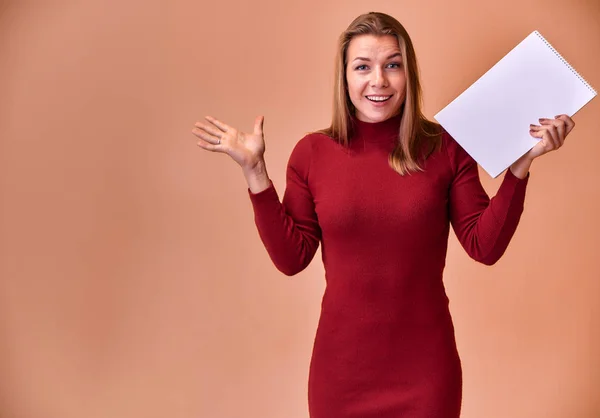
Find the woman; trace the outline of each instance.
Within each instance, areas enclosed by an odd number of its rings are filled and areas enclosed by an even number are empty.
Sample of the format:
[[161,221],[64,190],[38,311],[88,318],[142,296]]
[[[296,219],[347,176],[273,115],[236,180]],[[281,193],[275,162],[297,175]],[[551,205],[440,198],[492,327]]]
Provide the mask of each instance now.
[[490,200],[480,182],[476,163],[439,125],[424,118],[421,109],[421,92],[415,55],[409,35],[397,20],[382,13],[370,13],[357,17],[339,39],[332,125],[327,129],[307,135],[296,144],[288,163],[286,188],[282,203],[269,178],[264,159],[263,118],[257,117],[253,133],[243,133],[209,116],[194,129],[202,149],[228,154],[243,168],[259,234],[275,266],[288,276],[302,271],[311,261],[320,242],[327,283],[310,365],[309,406],[311,418],[456,418],[461,412],[462,372],[442,276],[445,263],[450,223],[467,253],[476,260],[491,265],[502,256],[518,224],[522,212],[531,161],[561,146],[575,124],[566,114],[531,126],[530,134],[541,141],[508,169],[496,196]]

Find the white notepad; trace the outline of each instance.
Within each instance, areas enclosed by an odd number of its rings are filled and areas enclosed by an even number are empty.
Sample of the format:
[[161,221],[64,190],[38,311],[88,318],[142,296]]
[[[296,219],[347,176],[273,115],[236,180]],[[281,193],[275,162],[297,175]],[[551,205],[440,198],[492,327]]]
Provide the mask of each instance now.
[[580,75],[546,40],[538,31],[534,31],[505,56],[471,86],[443,109],[434,117],[443,127],[488,174],[495,178],[534,146],[539,140],[529,135],[530,124],[540,124],[538,118],[553,118],[561,113],[572,116],[598,94]]

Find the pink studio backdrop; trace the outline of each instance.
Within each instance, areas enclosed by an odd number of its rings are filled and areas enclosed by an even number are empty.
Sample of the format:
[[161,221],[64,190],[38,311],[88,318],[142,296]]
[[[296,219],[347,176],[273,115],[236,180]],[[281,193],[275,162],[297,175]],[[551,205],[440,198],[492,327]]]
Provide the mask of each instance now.
[[[476,0],[374,1],[231,2],[227,1],[0,1],[0,416],[10,418],[197,418],[306,418],[308,366],[324,283],[320,253],[305,271],[289,279],[274,269],[257,235],[241,169],[225,156],[201,151],[190,133],[194,123],[208,113],[244,130],[251,129],[255,115],[265,115],[268,170],[278,190],[283,193],[287,160],[294,145],[306,132],[327,126],[330,116],[336,36],[359,14],[375,10],[392,14],[406,26],[414,42],[422,73],[426,113],[430,118],[533,30],[538,29],[598,90],[600,86],[600,4],[598,0],[481,2]],[[575,116],[577,126],[563,149],[534,162],[522,222],[504,258],[492,268],[470,261],[452,235],[445,278],[464,368],[464,418],[591,418],[600,417],[600,185],[600,99],[596,98]],[[481,172],[485,188],[493,195],[500,183]]]

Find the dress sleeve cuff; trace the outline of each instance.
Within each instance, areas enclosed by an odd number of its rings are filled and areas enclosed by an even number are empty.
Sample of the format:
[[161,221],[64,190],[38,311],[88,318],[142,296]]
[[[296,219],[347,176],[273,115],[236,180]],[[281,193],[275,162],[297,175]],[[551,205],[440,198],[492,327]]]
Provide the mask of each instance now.
[[269,186],[265,189],[257,193],[252,193],[250,189],[247,189],[248,193],[250,199],[253,204],[258,204],[275,199],[279,202],[279,197],[272,181],[269,179]]
[[527,185],[530,175],[529,170],[525,178],[521,179],[515,176],[511,169],[509,167],[506,171],[506,175],[505,176],[504,181],[512,184],[516,184],[523,183],[523,185]]

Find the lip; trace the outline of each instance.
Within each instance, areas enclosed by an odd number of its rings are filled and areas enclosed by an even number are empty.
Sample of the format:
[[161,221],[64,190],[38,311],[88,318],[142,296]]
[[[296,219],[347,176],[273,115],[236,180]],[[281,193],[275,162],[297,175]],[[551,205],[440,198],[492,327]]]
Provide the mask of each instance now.
[[[386,105],[390,100],[393,96],[393,93],[392,95],[386,94],[371,94],[369,95],[365,95],[365,99],[369,101],[370,104],[376,107],[382,107]],[[389,96],[389,98],[387,100],[379,102],[372,101],[368,99],[368,96]]]

